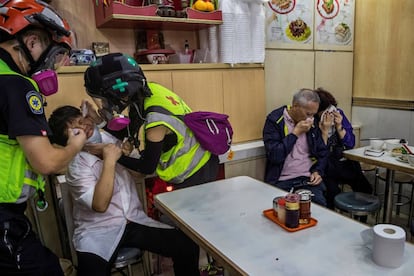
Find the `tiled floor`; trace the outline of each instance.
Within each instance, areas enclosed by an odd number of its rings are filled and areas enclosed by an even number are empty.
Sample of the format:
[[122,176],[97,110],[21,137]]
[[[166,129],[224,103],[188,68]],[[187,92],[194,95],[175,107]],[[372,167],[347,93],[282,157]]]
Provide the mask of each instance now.
[[[168,258],[162,257],[157,258],[157,256],[153,255],[152,262],[152,276],[174,276],[172,259]],[[140,275],[138,276],[144,275],[144,272],[141,264],[136,264],[132,266],[133,270],[133,275],[136,276]],[[205,252],[206,251],[200,250],[200,267],[204,266],[208,263],[207,260],[207,256]],[[116,272],[115,272],[111,275],[116,276],[120,276],[123,274]],[[125,268],[125,273],[127,272]],[[161,271],[156,271],[159,269]],[[159,260],[159,264],[157,263]]]

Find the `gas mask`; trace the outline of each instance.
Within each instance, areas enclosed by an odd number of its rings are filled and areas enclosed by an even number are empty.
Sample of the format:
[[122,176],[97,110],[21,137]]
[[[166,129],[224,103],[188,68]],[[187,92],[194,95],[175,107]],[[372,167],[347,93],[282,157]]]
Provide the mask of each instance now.
[[39,59],[37,62],[30,64],[32,76],[31,77],[38,85],[40,91],[43,95],[48,96],[54,94],[58,91],[58,81],[56,71],[60,66],[67,65],[69,58],[68,53],[70,52],[67,48],[56,45],[50,47]]
[[106,118],[107,124],[107,126],[109,130],[118,131],[123,129],[127,127],[130,123],[130,119],[126,116],[122,114],[120,114],[114,110],[113,109],[111,114],[107,109],[100,109],[99,111],[100,115]]
[[48,96],[54,94],[58,91],[58,82],[57,75],[55,71],[50,69],[45,69],[47,70],[42,70],[35,73],[30,77],[38,84],[38,86],[40,91],[43,95]]
[[123,129],[127,127],[130,123],[130,119],[126,116],[122,114],[117,114],[109,121],[108,122],[108,126],[107,124],[108,129],[115,131],[118,131]]

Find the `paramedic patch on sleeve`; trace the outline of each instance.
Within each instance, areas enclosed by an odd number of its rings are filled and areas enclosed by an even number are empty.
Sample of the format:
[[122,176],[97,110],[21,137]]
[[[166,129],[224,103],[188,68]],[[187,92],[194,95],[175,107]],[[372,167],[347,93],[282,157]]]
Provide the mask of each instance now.
[[26,94],[26,99],[30,109],[32,113],[37,114],[43,114],[43,105],[42,100],[37,92],[33,91],[31,91]]

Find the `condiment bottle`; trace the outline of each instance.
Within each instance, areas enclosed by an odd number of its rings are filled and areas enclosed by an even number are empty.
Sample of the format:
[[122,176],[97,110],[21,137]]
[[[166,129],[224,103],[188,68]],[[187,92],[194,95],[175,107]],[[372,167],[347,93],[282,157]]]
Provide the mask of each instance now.
[[299,215],[299,224],[306,224],[310,223],[311,215],[311,200],[312,192],[309,190],[304,189],[300,189],[295,192],[300,196],[299,207],[300,210]]
[[297,228],[299,225],[299,200],[300,198],[298,194],[292,193],[288,193],[285,197],[285,208],[286,212],[285,217],[285,226],[289,228]]
[[190,51],[189,44],[188,40],[185,40],[184,48],[184,52],[186,55],[190,54]]
[[277,198],[276,196],[273,200],[273,213],[276,218],[278,215],[278,202],[279,198],[281,198],[279,195]]
[[285,198],[281,197],[278,200],[278,205],[277,209],[278,219],[280,222],[280,223],[285,224],[286,213],[285,206]]

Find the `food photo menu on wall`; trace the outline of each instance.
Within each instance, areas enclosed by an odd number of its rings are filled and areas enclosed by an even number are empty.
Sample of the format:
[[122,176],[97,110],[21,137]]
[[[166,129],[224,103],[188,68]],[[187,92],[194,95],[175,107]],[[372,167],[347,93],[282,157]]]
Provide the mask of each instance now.
[[316,0],[316,3],[314,37],[314,48],[317,50],[334,50],[353,51],[354,24],[354,18],[355,0]]
[[353,51],[354,25],[355,0],[270,0],[266,4],[266,48],[293,49],[337,50],[341,51]]
[[271,0],[265,4],[266,8],[266,47],[269,48],[294,49],[313,49],[314,4],[314,0]]

